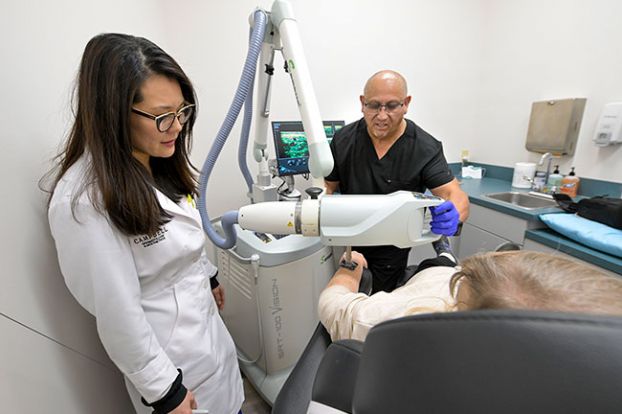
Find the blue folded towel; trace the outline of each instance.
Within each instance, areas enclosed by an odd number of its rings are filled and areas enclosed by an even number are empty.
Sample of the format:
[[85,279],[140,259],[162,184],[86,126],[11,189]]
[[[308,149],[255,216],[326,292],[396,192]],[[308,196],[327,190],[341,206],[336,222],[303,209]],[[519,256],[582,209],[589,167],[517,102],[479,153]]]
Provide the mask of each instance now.
[[611,254],[618,257],[622,257],[622,231],[606,225],[572,214],[549,213],[538,216],[547,226],[556,231],[577,242],[593,248],[597,250]]

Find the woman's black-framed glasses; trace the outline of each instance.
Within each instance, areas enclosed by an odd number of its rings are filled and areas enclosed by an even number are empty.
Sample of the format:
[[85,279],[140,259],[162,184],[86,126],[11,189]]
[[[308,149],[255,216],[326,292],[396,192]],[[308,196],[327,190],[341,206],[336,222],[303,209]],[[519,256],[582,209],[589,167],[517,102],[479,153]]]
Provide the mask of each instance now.
[[192,115],[195,105],[196,104],[190,104],[181,108],[176,112],[169,112],[159,115],[154,115],[136,108],[132,107],[131,111],[141,116],[155,120],[157,129],[161,132],[165,132],[170,129],[174,122],[175,118],[177,118],[180,124],[183,125],[189,120]]

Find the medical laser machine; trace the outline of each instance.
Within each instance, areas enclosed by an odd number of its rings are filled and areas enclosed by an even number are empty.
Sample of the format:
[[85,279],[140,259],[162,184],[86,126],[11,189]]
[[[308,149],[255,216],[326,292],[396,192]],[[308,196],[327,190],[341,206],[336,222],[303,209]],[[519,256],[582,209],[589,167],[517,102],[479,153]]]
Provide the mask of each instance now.
[[[272,404],[312,334],[318,322],[317,305],[319,295],[335,270],[331,246],[392,245],[407,247],[428,243],[438,239],[424,224],[425,208],[441,204],[443,200],[438,197],[403,191],[387,195],[322,195],[323,178],[332,171],[333,161],[311,82],[296,23],[291,6],[287,1],[276,0],[269,12],[259,9],[252,13],[248,55],[234,99],[203,166],[200,183],[199,209],[205,231],[217,248],[219,277],[227,293],[227,303],[222,316],[236,343],[241,368],[263,398]],[[276,50],[282,52],[286,71],[290,76],[304,128],[308,157],[304,165],[292,163],[292,173],[311,173],[315,186],[307,190],[311,198],[292,201],[279,201],[278,187],[272,184],[267,151],[271,78],[274,73],[274,59]],[[205,196],[209,177],[221,150],[241,110],[244,105],[244,116],[237,160],[247,185],[252,204],[225,213],[215,228],[208,215]],[[256,117],[253,156],[258,165],[257,182],[253,180],[246,164],[246,151],[252,118],[252,97],[258,59],[260,68],[258,86],[259,104]],[[295,198],[289,192],[284,200]]]

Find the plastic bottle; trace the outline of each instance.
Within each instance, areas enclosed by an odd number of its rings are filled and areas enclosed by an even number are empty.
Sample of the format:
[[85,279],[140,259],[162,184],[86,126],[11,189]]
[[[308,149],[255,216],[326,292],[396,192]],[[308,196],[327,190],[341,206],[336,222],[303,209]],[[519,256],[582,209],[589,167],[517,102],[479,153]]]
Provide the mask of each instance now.
[[465,177],[468,176],[468,171],[467,167],[469,166],[469,150],[463,149],[460,156],[461,160],[461,177]]
[[462,150],[461,151],[461,165],[462,167],[466,167],[469,166],[469,150],[464,149]]
[[543,188],[545,188],[544,187],[546,183],[546,172],[544,171],[536,171],[533,182],[535,188],[539,190]]
[[547,186],[550,187],[555,187],[559,188],[564,177],[560,172],[559,169],[559,165],[556,165],[554,170],[552,174],[550,174],[548,179]]
[[569,195],[571,197],[576,197],[578,192],[580,181],[579,177],[576,176],[574,170],[575,167],[571,167],[571,172],[562,179],[560,191],[565,194]]

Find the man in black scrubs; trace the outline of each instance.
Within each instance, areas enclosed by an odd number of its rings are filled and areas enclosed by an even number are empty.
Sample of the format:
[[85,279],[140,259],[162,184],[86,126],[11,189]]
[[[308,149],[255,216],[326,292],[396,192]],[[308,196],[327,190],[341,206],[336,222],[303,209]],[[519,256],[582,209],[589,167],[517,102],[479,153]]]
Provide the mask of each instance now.
[[[440,142],[411,121],[404,118],[411,100],[408,95],[406,81],[398,72],[383,70],[373,75],[366,83],[364,93],[360,98],[363,118],[342,128],[332,139],[331,148],[335,162],[335,168],[325,179],[328,194],[338,191],[344,194],[386,194],[400,190],[423,192],[427,189],[447,201],[435,208],[431,208],[432,214],[431,228],[434,233],[446,236],[457,235],[461,225],[468,216],[469,206],[468,197],[462,190],[448,167]],[[354,247],[365,256],[373,276],[373,292],[393,290],[406,269],[410,249],[401,249],[394,246]],[[444,237],[435,247],[437,251],[448,246]]]

